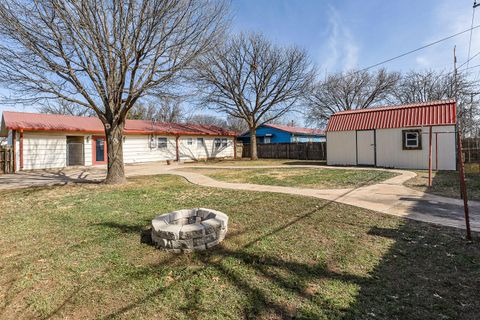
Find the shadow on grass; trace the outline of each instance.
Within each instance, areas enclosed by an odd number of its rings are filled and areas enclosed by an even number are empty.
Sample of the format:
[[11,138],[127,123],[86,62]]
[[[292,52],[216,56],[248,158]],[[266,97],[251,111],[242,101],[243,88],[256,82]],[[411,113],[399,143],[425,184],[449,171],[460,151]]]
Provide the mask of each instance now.
[[[480,310],[478,303],[480,283],[480,245],[463,241],[461,231],[408,220],[397,229],[374,227],[369,230],[368,235],[393,240],[393,244],[383,256],[377,266],[366,277],[331,269],[325,264],[313,264],[301,263],[278,257],[253,252],[252,246],[280,230],[272,231],[249,242],[235,250],[229,249],[222,246],[190,255],[191,259],[215,270],[241,293],[244,299],[243,312],[245,318],[252,319],[263,317],[279,319],[309,318],[350,319],[474,319]],[[309,289],[309,284],[319,284],[325,281],[335,281],[359,288],[355,301],[346,308],[342,307],[331,298]],[[178,279],[168,287],[158,289],[107,316],[108,319],[113,319],[151,300],[161,296],[181,285],[182,279]],[[182,310],[189,316],[204,312],[201,302],[197,301],[200,293],[197,287],[188,293],[190,301]],[[278,297],[278,293],[268,290],[274,286],[302,303],[298,306]],[[252,281],[253,274],[258,279],[264,279],[260,282]],[[306,214],[302,218],[315,213],[315,210]],[[175,259],[177,255],[172,254],[170,258]],[[162,264],[151,268],[166,266]],[[340,291],[338,299],[343,295]],[[227,237],[227,242],[233,237]]]
[[372,272],[370,277],[360,279],[358,283],[361,289],[355,303],[348,312],[344,319],[478,319],[480,295],[478,288],[480,288],[480,250],[478,233],[474,244],[463,240],[463,231],[407,220],[404,226],[397,229],[372,228],[368,234],[394,240],[394,244],[387,253],[383,255],[382,260]]
[[325,166],[327,165],[326,161],[287,161],[281,164],[286,165],[293,165],[291,166],[300,165],[308,165],[321,166]]
[[[195,253],[187,256],[168,254],[166,258],[131,275],[130,281],[160,275],[159,270],[169,267],[172,262],[183,259],[213,269],[242,295],[241,304],[231,308],[242,308],[243,318],[254,319],[262,317],[280,319],[307,318],[314,319],[475,319],[480,311],[478,303],[480,299],[480,247],[478,242],[471,244],[462,240],[462,231],[406,220],[397,228],[371,227],[365,236],[388,239],[392,243],[388,251],[384,252],[378,264],[365,276],[344,271],[340,268],[332,268],[324,263],[308,263],[298,262],[293,259],[255,250],[262,241],[270,238],[329,207],[333,201],[320,205],[244,243],[240,247],[233,249],[220,246],[204,252]],[[110,319],[128,316],[128,312],[154,301],[161,301],[163,296],[171,294],[171,290],[185,290],[182,285],[192,283],[191,278],[203,271],[199,268],[168,284],[145,293],[142,297],[121,306],[114,312],[104,317]],[[180,306],[179,310],[191,319],[204,318],[209,309],[204,311],[201,299],[202,288],[192,286],[185,294],[187,298],[186,305]],[[140,234],[148,220],[135,224],[126,224],[111,222],[97,224],[123,233]],[[326,295],[321,289],[326,281],[336,281],[344,285],[357,288],[358,292],[350,293],[341,285],[334,297]],[[241,237],[242,233],[228,233],[225,242]],[[56,315],[73,297],[69,296],[52,315]],[[353,295],[352,302],[341,301],[345,295]],[[312,283],[321,288],[310,289]],[[276,241],[290,241],[284,238]]]

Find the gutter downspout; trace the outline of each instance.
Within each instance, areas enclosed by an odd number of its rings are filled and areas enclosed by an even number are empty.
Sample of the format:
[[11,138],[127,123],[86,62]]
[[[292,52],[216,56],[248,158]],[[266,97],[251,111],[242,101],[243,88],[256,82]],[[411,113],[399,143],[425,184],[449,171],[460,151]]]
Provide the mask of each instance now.
[[176,138],[176,161],[178,162],[180,161],[179,148],[179,137],[181,136],[177,135]]

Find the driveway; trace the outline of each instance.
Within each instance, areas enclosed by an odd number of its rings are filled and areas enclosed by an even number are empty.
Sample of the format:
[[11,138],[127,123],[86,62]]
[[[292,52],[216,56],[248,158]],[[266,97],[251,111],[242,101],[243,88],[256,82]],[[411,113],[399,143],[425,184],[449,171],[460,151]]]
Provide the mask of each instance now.
[[[402,184],[416,175],[412,172],[403,170],[388,170],[399,174],[399,175],[378,184],[356,188],[346,189],[315,189],[239,183],[232,183],[215,180],[199,173],[182,171],[182,168],[198,167],[198,165],[167,165],[159,163],[126,165],[126,176],[133,176],[167,174],[180,175],[193,184],[209,187],[251,191],[270,192],[307,196],[338,202],[401,217],[458,228],[465,228],[463,205],[461,200],[438,196],[411,189]],[[12,175],[0,175],[0,189],[9,189],[51,185],[62,185],[74,183],[97,183],[105,177],[106,171],[105,167],[72,168],[57,170],[48,170],[25,172]],[[469,201],[472,230],[480,231],[480,201]],[[208,168],[236,169],[257,168],[291,168],[292,166],[215,166],[208,165]],[[345,168],[337,168],[321,166],[300,165],[294,167],[317,168],[325,168],[339,170],[349,169],[362,170],[366,169],[353,167]]]

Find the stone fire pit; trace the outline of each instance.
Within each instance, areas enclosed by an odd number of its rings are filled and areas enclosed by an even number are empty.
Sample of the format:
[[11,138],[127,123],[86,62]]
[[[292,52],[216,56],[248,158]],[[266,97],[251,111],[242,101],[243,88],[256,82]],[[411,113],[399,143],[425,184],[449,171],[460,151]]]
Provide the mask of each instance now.
[[197,208],[193,209],[188,209],[180,210],[158,216],[152,220],[152,226],[151,235],[152,241],[158,248],[178,253],[204,250],[217,245],[223,240],[227,232],[228,216],[221,212],[215,210],[202,208]]

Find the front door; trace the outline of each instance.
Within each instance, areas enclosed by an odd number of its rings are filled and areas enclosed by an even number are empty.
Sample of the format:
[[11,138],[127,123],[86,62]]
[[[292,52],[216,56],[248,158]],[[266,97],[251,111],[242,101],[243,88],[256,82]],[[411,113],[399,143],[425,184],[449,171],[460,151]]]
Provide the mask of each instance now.
[[92,148],[93,164],[106,164],[107,162],[107,150],[106,141],[105,137],[92,137]]
[[366,130],[362,131],[357,131],[357,165],[375,166],[375,134],[374,130]]

